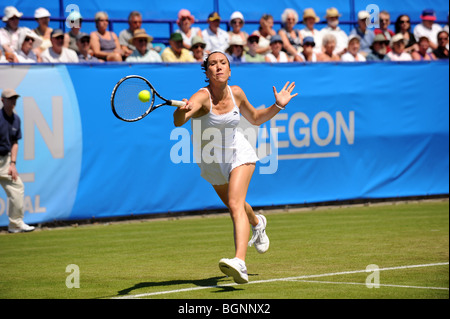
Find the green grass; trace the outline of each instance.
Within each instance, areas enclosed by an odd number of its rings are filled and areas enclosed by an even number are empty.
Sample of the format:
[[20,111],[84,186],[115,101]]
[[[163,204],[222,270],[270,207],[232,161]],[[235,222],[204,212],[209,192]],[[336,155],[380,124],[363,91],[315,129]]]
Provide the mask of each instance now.
[[[238,299],[242,298],[291,299],[449,299],[449,265],[380,271],[380,288],[366,288],[367,272],[308,278],[313,283],[300,280],[284,281],[271,281],[242,285],[228,285],[234,283],[217,269],[219,258],[234,256],[231,219],[226,214],[212,216],[164,220],[138,221],[49,229],[23,234],[0,233],[0,298],[59,298],[108,298],[192,288],[196,290],[151,295],[146,298],[203,299]],[[393,204],[267,213],[268,223],[267,231],[272,245],[266,254],[260,255],[252,247],[248,249],[247,262],[250,282],[352,271],[365,270],[367,265],[375,264],[381,268],[449,262],[449,207],[448,200],[427,202]],[[70,264],[77,264],[80,270],[80,288],[66,288],[66,266]],[[440,287],[446,290],[428,289],[431,287]],[[409,287],[392,287],[384,285],[396,285]]]

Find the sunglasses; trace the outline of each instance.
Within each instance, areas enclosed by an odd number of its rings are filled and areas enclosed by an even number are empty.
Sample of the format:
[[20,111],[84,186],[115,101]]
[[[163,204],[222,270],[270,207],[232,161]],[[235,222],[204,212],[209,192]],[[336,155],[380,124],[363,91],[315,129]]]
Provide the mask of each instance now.
[[252,38],[247,41],[250,43],[259,43],[259,39],[255,38]]
[[88,39],[81,39],[80,42],[84,44],[86,43],[89,44],[90,40]]
[[30,41],[33,42],[35,41],[33,38],[27,37],[23,40],[26,42]]
[[147,39],[141,38],[143,39],[138,39],[138,42],[141,43],[146,43],[149,41]]
[[198,44],[193,46],[192,45],[192,49],[196,49],[200,48],[204,49],[205,47],[205,45]]
[[437,39],[443,41],[448,40],[448,37],[440,37]]
[[409,23],[411,22],[408,20],[400,20],[401,25],[402,24]]
[[231,24],[237,24],[242,25],[243,23],[243,21],[239,20],[233,20],[232,19]]

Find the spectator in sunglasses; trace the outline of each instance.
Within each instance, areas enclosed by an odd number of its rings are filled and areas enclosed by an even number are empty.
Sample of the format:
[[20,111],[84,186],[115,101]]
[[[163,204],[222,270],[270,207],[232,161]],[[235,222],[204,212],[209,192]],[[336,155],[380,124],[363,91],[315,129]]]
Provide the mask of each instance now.
[[414,35],[411,31],[411,24],[410,17],[405,14],[401,14],[397,19],[395,23],[395,32],[396,34],[400,33],[402,34],[404,38],[406,43],[405,48],[405,52],[411,53],[411,52],[419,50],[419,47],[416,40]]
[[437,37],[438,47],[437,49],[433,50],[433,52],[437,59],[449,59],[449,51],[448,47],[449,43],[449,35],[447,31],[443,31],[439,32]]
[[136,29],[133,34],[133,38],[129,42],[136,48],[131,55],[126,58],[126,62],[162,62],[161,56],[154,50],[148,48],[148,44],[154,39],[146,33],[145,29]]
[[237,36],[241,37],[244,43],[246,43],[248,38],[248,33],[242,30],[243,27],[245,22],[244,18],[242,13],[238,11],[234,11],[230,17],[230,25],[231,29],[228,33],[230,37],[230,42],[233,37],[233,36]]
[[43,62],[40,56],[36,54],[33,50],[40,47],[42,41],[40,37],[39,37],[32,31],[28,28],[23,28],[19,35],[19,41],[15,53],[19,63],[32,63]]
[[43,62],[50,63],[78,63],[79,61],[78,57],[75,51],[71,49],[64,47],[64,32],[60,29],[54,29],[51,34],[52,47],[50,47],[43,52],[41,56]]
[[191,44],[190,49],[194,58],[197,62],[203,62],[206,44],[202,37],[197,35],[193,37]]
[[95,62],[105,62],[102,60],[100,60],[90,54],[90,35],[86,33],[80,32],[77,36],[77,42],[76,42],[78,49],[78,55],[79,61],[80,63]]

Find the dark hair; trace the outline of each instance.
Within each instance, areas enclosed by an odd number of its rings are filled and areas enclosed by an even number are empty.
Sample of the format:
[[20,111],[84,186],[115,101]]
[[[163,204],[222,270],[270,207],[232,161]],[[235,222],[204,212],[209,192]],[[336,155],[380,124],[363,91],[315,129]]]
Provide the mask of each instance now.
[[[410,17],[406,14],[403,14],[399,15],[395,23],[395,32],[396,34],[401,32],[401,21],[402,17],[407,17],[409,21],[410,19]],[[411,22],[407,31],[410,32],[411,30]]]
[[[206,76],[206,74],[207,70],[209,61],[209,57],[214,53],[223,53],[221,54],[225,55],[226,59],[228,62],[230,69],[231,67],[231,66],[228,58],[224,52],[220,51],[212,51],[211,53],[207,54],[204,58],[203,62],[201,64],[201,68],[204,72]],[[209,83],[209,79],[207,78],[206,77],[205,82]]]

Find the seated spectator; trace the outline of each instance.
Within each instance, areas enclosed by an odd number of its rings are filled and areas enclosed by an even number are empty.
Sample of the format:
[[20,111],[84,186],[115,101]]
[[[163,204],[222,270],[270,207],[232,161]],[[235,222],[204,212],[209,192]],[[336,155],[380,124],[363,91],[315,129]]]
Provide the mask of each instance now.
[[247,62],[245,61],[244,50],[244,46],[246,43],[242,38],[240,35],[233,35],[230,40],[230,42],[229,46],[226,51],[228,55],[228,60],[231,62]]
[[340,61],[340,56],[334,53],[335,52],[336,42],[336,38],[333,34],[329,33],[331,34],[325,34],[322,39],[322,51],[324,52],[319,53],[317,57],[317,60],[321,62]]
[[[339,17],[342,16],[337,9],[332,7],[332,8],[327,9],[325,18],[327,21],[327,27],[324,27],[321,31],[321,36],[322,38],[329,34],[333,35],[335,38],[335,48],[333,53],[339,56],[346,52],[347,47],[348,43],[348,37],[346,33],[339,27]],[[323,47],[322,50],[323,52]]]
[[[79,53],[77,43],[77,37],[80,32],[82,24],[83,19],[79,11],[78,11],[73,10],[69,15],[66,20],[66,23],[68,23],[71,29],[64,35],[64,47],[69,48],[73,50],[78,53]],[[90,53],[92,56],[93,52],[90,48]]]
[[264,55],[257,53],[259,40],[260,38],[257,34],[253,34],[248,37],[247,44],[248,50],[244,53],[246,62],[265,62],[265,60]]
[[234,11],[230,17],[230,25],[231,29],[228,33],[231,41],[232,37],[237,35],[237,36],[241,37],[244,43],[246,43],[248,38],[248,33],[242,30],[243,27],[245,23],[244,18],[242,13],[238,11]]
[[283,46],[283,42],[280,36],[276,35],[271,37],[270,45],[271,51],[271,53],[266,54],[265,57],[265,61],[274,63],[281,62],[292,62],[292,58],[291,58],[283,51],[282,50]]
[[270,52],[271,48],[270,47],[270,43],[271,37],[276,35],[278,33],[273,29],[274,23],[274,21],[272,15],[268,14],[264,14],[261,18],[259,24],[260,24],[259,29],[253,32],[252,34],[259,36],[259,40],[257,53],[265,55],[266,53]]
[[78,63],[79,61],[78,57],[75,51],[71,49],[63,47],[64,41],[64,32],[60,29],[54,29],[51,34],[52,47],[47,48],[41,55],[42,61],[48,63]]
[[359,12],[358,13],[358,26],[350,32],[349,37],[356,35],[360,37],[360,55],[367,56],[371,51],[370,46],[372,45],[375,35],[373,31],[367,28],[367,18],[370,18],[370,14],[364,10]]
[[209,27],[202,31],[202,36],[206,44],[206,51],[210,52],[215,50],[219,50],[224,51],[228,48],[229,44],[229,37],[228,33],[224,30],[220,28],[220,24],[221,18],[217,12],[213,12],[208,16],[208,20]]
[[395,32],[396,34],[401,33],[403,36],[406,42],[405,48],[405,52],[410,53],[419,49],[417,42],[414,35],[411,31],[411,26],[410,17],[405,14],[401,14],[397,19],[395,23]]
[[[141,29],[142,23],[142,14],[138,11],[131,11],[128,17],[128,22],[129,28],[122,30],[119,34],[119,43],[123,52],[123,56],[126,60],[126,58],[131,55],[136,48],[130,40],[132,39],[135,30]],[[149,41],[147,49],[151,49],[152,45]]]
[[366,60],[364,56],[360,53],[360,43],[361,39],[358,35],[354,34],[349,37],[349,40],[347,52],[342,55],[341,57],[341,61],[346,62],[365,62]]
[[76,43],[78,47],[78,58],[80,63],[102,62],[105,62],[102,60],[100,60],[90,54],[90,35],[86,33],[80,32],[77,36],[77,41]]
[[7,6],[4,10],[4,15],[1,21],[6,22],[6,26],[0,29],[0,43],[2,47],[5,54],[6,59],[11,62],[18,62],[17,58],[14,53],[14,48],[16,48],[18,44],[18,40],[21,27],[19,27],[20,18],[23,16],[23,13],[18,11],[15,7],[11,6]]
[[107,61],[113,61],[118,62],[122,61],[122,50],[117,36],[114,32],[106,30],[108,26],[109,22],[107,12],[98,12],[95,16],[95,22],[97,31],[91,32],[91,47],[93,51],[93,55],[99,59]]
[[41,57],[34,52],[33,53],[33,49],[39,48],[42,42],[42,40],[36,33],[32,31],[28,28],[22,28],[19,35],[19,41],[15,53],[19,63],[33,63],[42,62]]
[[387,53],[387,55],[390,59],[392,61],[411,61],[412,59],[410,54],[405,52],[405,41],[402,34],[397,34],[392,37],[392,38],[390,42],[390,45],[392,49],[391,51]]
[[[321,34],[319,30],[315,29],[315,24],[319,22],[321,20],[320,19],[316,14],[313,8],[308,8],[303,11],[303,23],[305,24],[305,28],[300,30],[300,33],[304,39],[307,37],[312,37],[313,39],[313,43],[317,44],[319,45],[314,45],[314,49],[317,53],[321,51],[321,42],[322,44]],[[304,41],[303,39],[303,43],[305,43]]]
[[138,29],[134,31],[133,38],[129,40],[133,45],[136,48],[131,55],[126,58],[126,62],[162,62],[161,56],[153,49],[148,49],[148,43],[154,39],[146,33],[145,29]]
[[41,7],[37,9],[36,9],[34,14],[34,18],[35,18],[38,24],[38,27],[33,30],[42,40],[40,46],[36,48],[38,49],[40,53],[47,49],[47,48],[51,46],[51,43],[50,36],[53,29],[49,27],[50,16],[51,16],[49,11],[46,9]]
[[[384,10],[379,13],[379,22],[380,28],[378,28],[374,30],[375,35],[379,34],[383,34],[388,41],[390,42],[391,38],[396,34],[391,30],[389,28],[391,22],[390,18],[390,14],[388,11]],[[387,47],[388,52],[391,50],[390,43]]]
[[202,32],[200,28],[191,26],[195,23],[195,18],[188,9],[181,9],[178,13],[177,25],[179,26],[179,29],[175,31],[180,33],[182,35],[184,48],[190,49],[192,41],[195,36],[202,36]]
[[418,44],[419,46],[419,50],[417,51],[413,51],[411,54],[412,59],[416,61],[427,61],[436,60],[436,56],[431,52],[429,52],[430,44],[430,40],[426,37],[421,37],[419,40]]
[[432,50],[437,49],[438,45],[435,41],[437,38],[437,34],[443,29],[439,24],[435,23],[436,19],[435,11],[431,9],[425,9],[420,17],[423,23],[416,25],[413,32],[417,42],[422,36],[427,37],[430,41],[430,46]]
[[387,48],[389,41],[384,38],[386,37],[382,34],[377,34],[379,35],[376,35],[374,40],[371,46],[371,52],[366,58],[367,61],[390,61],[390,59],[387,55]]
[[437,49],[433,50],[433,52],[437,59],[449,59],[449,51],[448,47],[449,41],[449,35],[447,31],[443,31],[439,32],[437,37],[438,47]]
[[299,30],[294,28],[297,24],[299,19],[298,14],[295,10],[287,8],[289,9],[285,9],[281,17],[282,23],[282,27],[278,32],[283,42],[283,49],[292,59],[300,53],[301,49],[301,45],[303,40],[302,36]]
[[206,44],[202,37],[197,35],[198,36],[193,37],[191,44],[191,51],[195,61],[199,62],[203,62],[205,51]]
[[316,62],[318,61],[317,54],[314,49],[315,45],[315,41],[313,37],[311,36],[306,36],[303,40],[303,51],[301,54],[302,60],[306,62]]
[[162,61],[167,62],[196,62],[192,55],[188,50],[183,47],[183,39],[180,33],[175,32],[171,34],[169,41],[169,47],[165,48],[161,55]]

